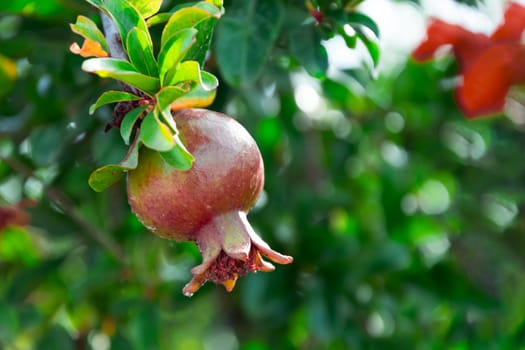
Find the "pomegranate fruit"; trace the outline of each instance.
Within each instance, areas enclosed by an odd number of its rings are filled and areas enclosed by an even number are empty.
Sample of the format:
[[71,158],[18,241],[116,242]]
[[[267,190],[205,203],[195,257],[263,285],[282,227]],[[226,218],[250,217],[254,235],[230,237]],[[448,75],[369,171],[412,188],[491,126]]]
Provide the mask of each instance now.
[[207,281],[223,284],[228,291],[232,291],[238,277],[250,272],[274,270],[274,265],[263,260],[262,255],[279,264],[290,264],[294,258],[275,252],[255,232],[248,222],[246,215],[257,199],[262,190],[264,182],[264,169],[261,155],[255,142],[246,130],[235,120],[223,114],[202,109],[187,109],[171,112],[177,125],[181,139],[196,159],[189,171],[179,171],[168,165],[159,153],[143,147],[140,152],[138,168],[128,172],[128,197],[132,210],[147,228],[161,237],[178,241],[195,241],[203,257],[202,263],[191,270],[193,277],[182,291],[187,296],[191,296]]

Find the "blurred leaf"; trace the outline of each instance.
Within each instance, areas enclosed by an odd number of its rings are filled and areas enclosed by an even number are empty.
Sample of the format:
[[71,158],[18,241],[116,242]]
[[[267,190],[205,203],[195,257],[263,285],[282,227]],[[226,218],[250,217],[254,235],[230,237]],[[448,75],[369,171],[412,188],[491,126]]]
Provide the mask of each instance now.
[[16,64],[11,60],[1,55],[0,56],[0,98],[4,96],[11,91],[14,85],[14,81],[15,81],[17,77],[17,73]]
[[32,148],[32,161],[38,166],[47,166],[56,161],[62,151],[65,142],[63,128],[59,125],[48,124],[47,126],[36,128],[32,131],[30,139]]
[[366,47],[372,59],[374,67],[376,67],[379,61],[380,51],[379,45],[376,42],[369,38],[367,34],[360,29],[358,28],[353,28],[356,32],[358,37],[362,40]]
[[380,36],[380,32],[379,28],[373,19],[372,19],[368,16],[362,13],[358,12],[352,12],[348,14],[346,19],[349,24],[354,25],[356,25],[355,24],[364,26],[370,29],[378,39]]
[[38,340],[35,350],[40,350],[57,349],[66,350],[75,350],[75,344],[73,340],[62,326],[54,325]]
[[6,295],[8,301],[15,302],[21,302],[43,282],[52,274],[56,271],[58,267],[62,264],[66,257],[65,255],[60,257],[52,258],[42,261],[39,265],[23,270],[15,276],[8,289]]
[[150,76],[157,77],[158,75],[158,70],[157,63],[154,57],[153,50],[153,45],[149,33],[139,28],[135,27],[128,33],[127,40],[127,50],[131,63],[136,67],[139,72]]
[[106,40],[104,35],[93,21],[85,16],[79,15],[75,23],[70,25],[70,27],[73,32],[82,36],[86,39],[99,43],[103,50],[107,52],[109,51]]
[[138,72],[129,62],[122,60],[111,58],[92,58],[83,62],[82,69],[87,72],[94,73],[104,78],[111,78],[116,79],[133,86],[151,96],[158,90],[160,86],[159,79],[144,75]]
[[141,14],[144,18],[147,18],[157,13],[159,10],[162,4],[162,0],[130,0],[130,2]]
[[171,70],[176,70],[179,63],[184,57],[186,53],[195,42],[196,29],[189,28],[188,29],[184,29],[171,36],[162,46],[158,57],[159,69],[159,75],[162,86],[166,85],[165,77],[169,72]]
[[122,91],[116,91],[112,90],[105,92],[99,97],[95,103],[90,106],[89,110],[89,114],[94,114],[95,110],[104,105],[117,102],[128,101],[132,101],[142,99],[139,96],[129,93]]
[[120,126],[120,133],[126,145],[129,145],[130,138],[136,122],[142,116],[148,105],[144,105],[133,109],[127,113],[124,117]]
[[317,78],[324,78],[328,67],[328,56],[325,48],[321,43],[321,34],[311,25],[303,25],[289,34],[290,53],[294,55],[309,74]]
[[236,86],[246,86],[254,84],[261,72],[264,64],[277,38],[283,18],[282,8],[277,0],[256,0],[250,1],[234,0],[227,14],[222,18],[217,27],[216,53],[219,67],[226,81],[230,84]]

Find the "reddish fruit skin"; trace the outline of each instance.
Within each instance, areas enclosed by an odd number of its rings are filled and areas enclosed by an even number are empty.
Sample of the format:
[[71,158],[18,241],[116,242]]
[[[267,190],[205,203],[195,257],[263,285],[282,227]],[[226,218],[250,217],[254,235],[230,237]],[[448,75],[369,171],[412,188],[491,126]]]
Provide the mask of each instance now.
[[274,266],[263,260],[262,255],[279,264],[290,264],[294,258],[275,252],[258,236],[247,221],[246,214],[255,203],[264,186],[264,169],[261,155],[254,140],[242,126],[231,118],[223,114],[202,109],[187,109],[171,112],[181,139],[195,159],[193,166],[186,172],[174,169],[165,162],[160,154],[144,147],[140,151],[138,168],[128,172],[128,200],[133,211],[146,227],[159,236],[179,241],[196,241],[203,258],[202,263],[192,269],[193,279],[182,289],[185,295],[190,296],[208,280],[223,284],[228,291],[232,290],[238,277],[250,272],[274,270]]
[[200,109],[187,109],[174,112],[173,116],[183,142],[196,159],[192,168],[186,172],[176,171],[164,162],[159,154],[146,148],[141,148],[139,168],[128,173],[128,184],[129,202],[135,213],[147,227],[162,237],[180,241],[195,240],[197,231],[215,216],[235,209],[247,212],[254,204],[263,188],[264,180],[264,169],[261,155],[255,142],[246,130],[235,120],[221,113]]

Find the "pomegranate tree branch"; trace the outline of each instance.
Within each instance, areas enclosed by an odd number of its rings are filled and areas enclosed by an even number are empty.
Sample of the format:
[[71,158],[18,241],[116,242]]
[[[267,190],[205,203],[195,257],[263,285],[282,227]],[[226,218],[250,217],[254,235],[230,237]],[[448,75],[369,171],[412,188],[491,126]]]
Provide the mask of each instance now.
[[[70,199],[66,195],[56,188],[52,186],[44,186],[44,194],[77,224],[86,233],[97,243],[109,252],[122,264],[126,264],[126,260],[124,252],[120,249],[119,245],[106,234],[102,232],[90,223],[84,219],[75,207]],[[0,157],[0,160],[6,164],[21,175],[28,178],[35,177],[32,170],[14,158]]]
[[110,17],[105,14],[101,12],[101,16],[105,35],[106,40],[109,50],[109,55],[115,58],[127,60],[127,56],[123,48],[118,30],[115,24]]

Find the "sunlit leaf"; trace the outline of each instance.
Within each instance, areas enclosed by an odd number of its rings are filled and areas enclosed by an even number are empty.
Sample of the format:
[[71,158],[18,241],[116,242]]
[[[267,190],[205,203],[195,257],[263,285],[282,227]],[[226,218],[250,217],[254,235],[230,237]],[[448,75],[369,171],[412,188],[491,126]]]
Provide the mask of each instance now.
[[136,122],[141,116],[148,106],[144,105],[133,109],[126,114],[121,123],[120,128],[120,133],[126,145],[129,144],[129,141]]
[[92,58],[83,62],[82,67],[83,70],[89,72],[94,73],[104,78],[111,78],[116,79],[133,86],[141,90],[149,95],[153,95],[160,87],[159,79],[139,73],[129,62],[123,60],[111,58]]
[[104,35],[95,23],[90,19],[85,16],[79,15],[75,23],[70,25],[71,30],[75,33],[82,36],[86,39],[88,39],[99,44],[102,49],[107,52],[108,48],[106,40]]
[[149,33],[135,26],[128,34],[127,39],[127,51],[131,62],[137,69],[140,72],[154,77],[158,76],[158,67],[153,52],[153,45]]
[[279,33],[283,17],[282,8],[277,0],[255,0],[251,1],[235,0],[226,15],[222,18],[217,27],[217,60],[221,71],[225,79],[234,86],[251,85],[256,81],[260,74],[267,58]]
[[89,114],[94,114],[95,110],[104,105],[117,102],[128,101],[132,101],[141,99],[141,97],[127,92],[121,91],[116,91],[112,90],[105,92],[99,97],[95,103],[90,106],[89,110]]
[[173,137],[173,133],[168,126],[160,121],[153,111],[150,111],[143,120],[141,125],[140,132],[140,139],[148,148],[162,152],[171,150],[175,145],[175,141]]
[[216,89],[209,90],[204,88],[204,86],[217,86],[218,82],[215,76],[207,72],[202,71],[201,74],[202,80],[204,83],[196,86],[189,92],[172,102],[171,106],[171,110],[177,110],[186,108],[199,107],[206,107],[212,104],[214,100],[216,95]]
[[158,58],[159,68],[159,76],[163,86],[165,85],[164,78],[167,72],[172,69],[175,69],[186,53],[195,42],[196,29],[190,28],[181,30],[162,45]]
[[167,22],[170,18],[172,15],[172,13],[160,13],[148,18],[146,22],[149,27]]
[[184,29],[193,28],[199,23],[212,17],[219,18],[220,16],[220,10],[214,6],[210,5],[206,9],[196,6],[185,7],[172,14],[162,32],[161,45],[164,46],[167,41],[174,35]]
[[159,10],[162,4],[162,0],[129,0],[132,5],[141,13],[144,18],[147,18],[157,13]]

